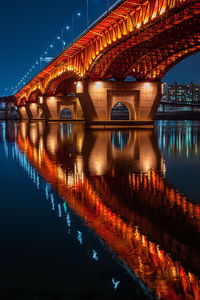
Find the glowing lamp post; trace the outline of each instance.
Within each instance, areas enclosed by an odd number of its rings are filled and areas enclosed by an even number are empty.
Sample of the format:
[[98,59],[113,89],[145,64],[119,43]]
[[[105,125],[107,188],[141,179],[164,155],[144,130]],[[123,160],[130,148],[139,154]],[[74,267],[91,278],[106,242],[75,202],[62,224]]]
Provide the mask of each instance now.
[[89,20],[88,22],[89,8],[89,0],[86,0],[86,12],[87,10],[86,17],[86,27],[88,30],[88,26]]
[[70,28],[68,25],[66,27],[62,29],[62,35],[61,36],[62,40],[61,38],[62,45],[62,49],[63,51],[66,45],[64,38],[64,30],[65,28],[68,32]]
[[72,42],[74,38],[74,32],[75,18],[76,16],[80,17],[81,15],[81,13],[79,12],[77,13],[72,15]]

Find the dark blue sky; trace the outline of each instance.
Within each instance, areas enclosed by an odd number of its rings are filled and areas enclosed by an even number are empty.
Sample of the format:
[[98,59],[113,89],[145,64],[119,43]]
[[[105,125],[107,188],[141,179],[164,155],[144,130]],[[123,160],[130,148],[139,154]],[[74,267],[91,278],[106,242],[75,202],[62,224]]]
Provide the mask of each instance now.
[[[67,44],[71,41],[71,31],[72,15],[78,12],[82,13],[80,17],[75,17],[75,34],[79,34],[86,25],[86,0],[57,0],[53,1],[45,0],[12,0],[8,1],[2,1],[1,5],[0,16],[1,39],[0,56],[0,69],[1,73],[0,88],[0,95],[11,94],[11,87],[15,88],[17,84],[31,68],[34,64],[34,68],[27,77],[29,79],[40,69],[36,63],[41,56],[45,56],[44,53],[48,47],[53,43],[54,47],[48,49],[48,56],[53,57],[61,48],[61,42],[55,38],[61,35],[61,29],[68,25],[71,29],[65,30],[64,37]],[[171,70],[164,79],[168,82],[178,81],[183,83],[193,81],[200,83],[200,73],[199,69],[200,61],[200,53],[188,58]],[[89,21],[91,22],[103,12],[107,6],[107,0],[89,0]],[[110,4],[114,3],[114,0],[110,0]]]

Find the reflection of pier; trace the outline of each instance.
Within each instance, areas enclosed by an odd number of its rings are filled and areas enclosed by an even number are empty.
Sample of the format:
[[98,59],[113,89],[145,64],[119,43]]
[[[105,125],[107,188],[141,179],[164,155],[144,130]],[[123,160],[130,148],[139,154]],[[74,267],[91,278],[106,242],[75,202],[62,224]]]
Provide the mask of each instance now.
[[[157,242],[160,246],[173,255],[172,257],[181,259],[184,264],[188,265],[188,257],[192,254],[189,265],[198,272],[200,270],[199,243],[200,219],[200,205],[194,205],[176,190],[168,185],[159,174],[154,171],[149,171],[147,174],[143,173],[131,173],[128,178],[122,177],[115,177],[111,178],[106,176],[100,178],[98,177],[92,179],[93,185],[98,192],[106,202],[116,213],[120,210],[120,215],[134,226],[138,226],[143,233],[148,236],[150,240]],[[136,215],[133,219],[132,214],[127,213],[132,209]],[[119,200],[124,199],[123,203]]]
[[[46,131],[44,123],[34,123],[28,125],[21,123],[18,129],[17,142],[20,149],[25,153],[27,158],[45,179],[51,183],[61,196],[65,198],[68,203],[97,233],[111,247],[118,253],[131,268],[159,297],[167,299],[182,299],[191,296],[198,300],[198,290],[199,278],[192,273],[199,273],[200,265],[198,254],[199,247],[198,242],[200,226],[199,216],[200,212],[200,206],[192,204],[181,194],[166,183],[161,174],[163,164],[151,131],[135,131],[125,132],[124,141],[120,141],[119,132],[113,137],[113,131],[102,132],[98,131],[87,134],[80,125],[68,125],[64,128],[59,124],[51,124]],[[183,233],[183,223],[185,228]]]

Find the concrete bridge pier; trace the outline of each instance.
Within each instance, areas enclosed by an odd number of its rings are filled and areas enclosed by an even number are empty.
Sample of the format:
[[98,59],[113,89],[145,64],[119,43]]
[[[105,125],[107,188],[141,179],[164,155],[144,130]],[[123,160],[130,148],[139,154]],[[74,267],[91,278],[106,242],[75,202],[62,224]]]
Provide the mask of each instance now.
[[102,81],[77,81],[76,93],[81,105],[85,118],[91,125],[110,124],[117,123],[117,120],[113,121],[111,117],[111,113],[114,106],[119,103],[123,104],[128,108],[129,114],[129,121],[118,120],[118,122],[122,124],[124,123],[136,125],[148,124],[152,124],[163,93],[162,90],[162,82],[124,82]]
[[29,114],[29,119],[37,119],[41,118],[39,116],[39,108],[37,103],[28,103],[26,106],[28,116]]
[[[90,126],[121,126],[147,126],[152,125],[159,104],[162,96],[162,82],[124,82],[102,81],[88,81],[84,80],[76,83],[76,96],[48,96],[44,95],[38,97],[37,103],[28,103],[23,107],[18,108],[22,118],[25,119],[35,120],[39,119],[54,120],[62,120],[66,119],[71,120],[84,120]],[[128,119],[124,120],[119,115],[119,119],[112,120],[112,115],[113,107],[119,104],[127,108]]]
[[78,98],[74,96],[42,96],[44,97],[40,97],[42,102],[41,106],[44,112],[44,115],[46,119],[51,120],[60,120],[65,119],[80,120],[84,120],[84,117],[82,109]]
[[25,106],[17,108],[20,114],[22,119],[35,120],[41,119],[44,118],[45,120],[45,116],[43,112],[43,108],[41,104],[37,103],[27,103]]
[[23,107],[18,107],[18,111],[21,118],[22,119],[24,120],[28,120],[30,116],[28,114],[26,106],[21,106]]

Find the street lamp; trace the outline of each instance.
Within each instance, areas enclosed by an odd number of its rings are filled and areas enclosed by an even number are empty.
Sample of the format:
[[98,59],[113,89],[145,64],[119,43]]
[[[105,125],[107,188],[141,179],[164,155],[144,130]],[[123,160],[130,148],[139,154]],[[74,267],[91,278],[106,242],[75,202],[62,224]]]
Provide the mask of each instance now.
[[62,46],[62,50],[64,50],[66,44],[64,40],[64,30],[65,28],[68,32],[70,28],[68,25],[64,28],[62,28],[61,38]]
[[88,19],[89,11],[89,0],[86,0],[86,27],[88,30],[88,24],[89,20],[88,22],[89,17]]
[[81,13],[79,12],[77,13],[72,15],[72,42],[74,38],[74,28],[75,18],[76,16],[80,17],[81,15]]
[[[54,52],[55,48],[54,50],[55,46],[54,48],[55,44],[54,46],[54,40],[52,44],[50,44],[50,45],[47,49],[47,51],[46,51],[50,57],[52,55],[53,58],[54,56]],[[53,50],[49,52],[48,50],[49,48]]]
[[[86,0],[86,27],[88,30],[89,24],[89,0]],[[109,9],[110,5],[110,1],[108,0],[107,1],[107,12]]]

